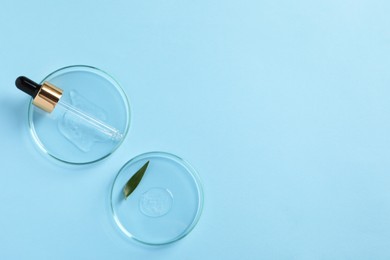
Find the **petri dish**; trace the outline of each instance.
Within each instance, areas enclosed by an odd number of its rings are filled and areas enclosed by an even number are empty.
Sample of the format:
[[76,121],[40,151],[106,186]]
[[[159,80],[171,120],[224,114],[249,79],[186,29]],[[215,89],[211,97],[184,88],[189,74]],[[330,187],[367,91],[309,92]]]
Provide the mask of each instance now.
[[[84,164],[96,162],[110,155],[120,146],[128,132],[130,121],[130,107],[127,97],[117,81],[101,70],[94,67],[83,65],[63,67],[55,71],[44,78],[41,83],[46,81],[62,89],[64,93],[52,113],[47,113],[30,103],[28,117],[30,131],[36,144],[43,152],[60,161],[72,164]],[[117,136],[107,134],[107,129],[113,129]]]
[[[115,224],[123,235],[130,240],[139,242],[150,245],[162,245],[171,243],[177,241],[187,235],[196,225],[201,215],[203,204],[203,193],[200,180],[197,173],[186,161],[172,154],[161,152],[150,152],[138,156],[127,162],[120,170],[113,183],[111,191],[111,208]],[[133,192],[125,199],[123,190],[125,185],[132,176],[149,160],[148,166],[139,184]]]

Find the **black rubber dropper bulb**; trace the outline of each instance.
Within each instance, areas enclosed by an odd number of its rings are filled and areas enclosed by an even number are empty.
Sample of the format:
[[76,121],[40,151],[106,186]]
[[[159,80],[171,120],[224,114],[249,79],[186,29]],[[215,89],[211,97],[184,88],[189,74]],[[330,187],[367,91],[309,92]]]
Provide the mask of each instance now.
[[17,78],[15,82],[16,87],[34,98],[35,98],[41,88],[41,85],[24,76],[21,76]]

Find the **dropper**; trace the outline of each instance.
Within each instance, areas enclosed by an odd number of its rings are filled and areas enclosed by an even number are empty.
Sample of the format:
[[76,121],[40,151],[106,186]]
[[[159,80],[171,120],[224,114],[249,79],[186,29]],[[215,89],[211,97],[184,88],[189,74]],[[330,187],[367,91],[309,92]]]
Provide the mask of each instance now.
[[121,141],[124,136],[119,130],[84,112],[70,104],[66,103],[65,101],[61,100],[63,90],[50,83],[46,81],[41,85],[24,76],[21,76],[16,79],[15,83],[16,87],[29,95],[33,98],[33,104],[46,112],[51,113],[57,106],[61,108],[82,120],[90,126],[93,127],[100,132],[105,135],[110,139],[114,141]]

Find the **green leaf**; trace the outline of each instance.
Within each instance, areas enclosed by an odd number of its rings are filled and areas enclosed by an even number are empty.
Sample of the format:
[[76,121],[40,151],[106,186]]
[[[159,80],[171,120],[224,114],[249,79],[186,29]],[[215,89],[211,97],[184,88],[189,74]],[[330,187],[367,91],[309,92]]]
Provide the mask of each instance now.
[[134,175],[130,178],[124,187],[123,191],[124,193],[125,199],[134,191],[141,181],[141,180],[143,177],[149,164],[149,161],[147,161]]

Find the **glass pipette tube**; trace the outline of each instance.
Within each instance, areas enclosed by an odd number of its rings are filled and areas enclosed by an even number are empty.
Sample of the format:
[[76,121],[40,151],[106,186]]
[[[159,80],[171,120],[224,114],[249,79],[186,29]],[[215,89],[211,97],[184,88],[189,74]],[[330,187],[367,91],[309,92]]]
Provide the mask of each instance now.
[[107,124],[87,113],[70,104],[66,103],[65,101],[61,100],[63,90],[48,82],[45,82],[41,85],[24,76],[21,76],[16,79],[15,83],[18,88],[33,97],[33,104],[39,108],[49,113],[50,113],[55,109],[59,109],[63,110],[82,120],[83,123],[93,128],[103,134],[111,140],[116,141],[121,141],[124,136],[119,130]]

